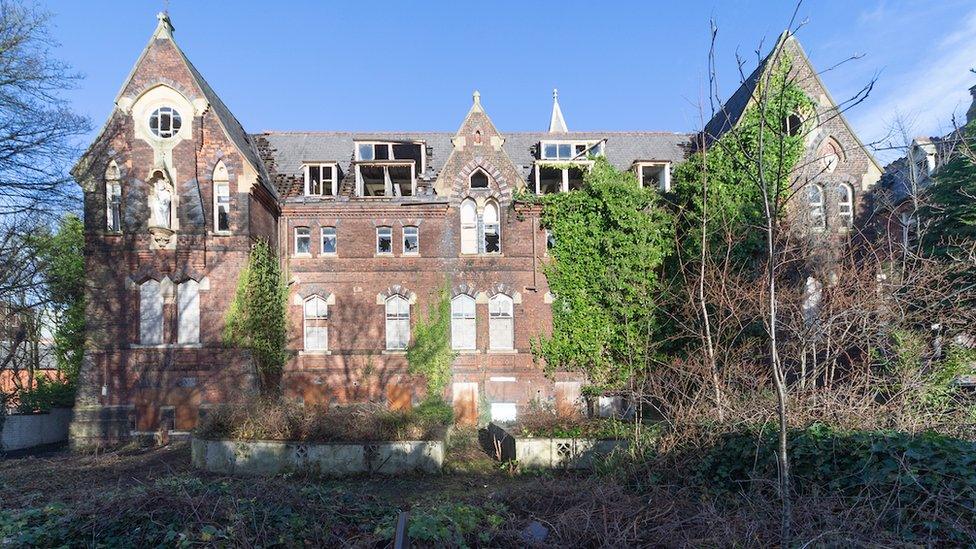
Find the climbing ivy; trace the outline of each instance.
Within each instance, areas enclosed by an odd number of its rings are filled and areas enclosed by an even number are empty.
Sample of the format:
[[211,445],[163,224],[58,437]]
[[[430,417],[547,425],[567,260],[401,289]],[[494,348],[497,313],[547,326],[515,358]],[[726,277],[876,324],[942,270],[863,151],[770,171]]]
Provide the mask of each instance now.
[[280,376],[288,356],[286,348],[286,312],[287,290],[279,261],[275,252],[267,242],[259,239],[253,246],[246,266],[241,272],[233,301],[227,315],[224,332],[225,343],[250,350],[256,363],[262,395],[270,398],[280,394]]
[[656,191],[640,188],[633,173],[617,171],[605,158],[599,157],[585,177],[580,191],[536,196],[531,200],[542,204],[542,224],[555,236],[555,245],[550,251],[553,260],[543,268],[553,295],[553,334],[533,341],[532,349],[536,357],[544,360],[547,372],[568,370],[585,372],[591,384],[605,391],[624,387],[648,357],[648,345],[657,327],[656,313],[659,269],[664,259],[672,251],[673,219],[660,205]]
[[923,239],[925,251],[937,256],[949,256],[976,240],[976,204],[972,199],[976,190],[976,164],[972,156],[972,151],[976,150],[976,121],[972,121],[961,131],[965,144],[959,148],[970,154],[958,154],[935,174],[933,183],[926,193],[926,205],[920,210],[919,214],[926,228]]
[[423,375],[426,381],[427,401],[441,400],[451,377],[451,370],[456,354],[451,347],[451,307],[449,291],[446,285],[438,291],[437,298],[428,305],[426,318],[419,318],[413,329],[413,340],[407,350],[408,372],[414,375]]

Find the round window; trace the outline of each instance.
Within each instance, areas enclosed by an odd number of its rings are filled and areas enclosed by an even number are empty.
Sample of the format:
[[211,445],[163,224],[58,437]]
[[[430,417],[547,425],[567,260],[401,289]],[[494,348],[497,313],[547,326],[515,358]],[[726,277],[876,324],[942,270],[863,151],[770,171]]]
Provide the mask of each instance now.
[[170,138],[177,134],[181,127],[181,117],[178,111],[170,107],[161,107],[152,112],[149,119],[149,125],[150,129],[155,136],[162,138]]

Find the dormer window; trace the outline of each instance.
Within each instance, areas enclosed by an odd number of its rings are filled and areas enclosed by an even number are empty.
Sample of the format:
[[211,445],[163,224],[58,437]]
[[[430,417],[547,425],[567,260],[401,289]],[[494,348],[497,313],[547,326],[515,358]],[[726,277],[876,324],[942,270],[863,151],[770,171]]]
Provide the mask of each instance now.
[[365,197],[384,197],[413,196],[416,192],[416,173],[423,173],[425,169],[425,148],[423,142],[356,142],[356,171],[357,195]]
[[572,141],[544,141],[540,143],[540,159],[545,160],[571,160],[576,159],[585,160],[591,156],[602,156],[604,153],[604,140],[598,141],[588,141],[584,142]]
[[157,137],[167,139],[176,135],[180,130],[182,123],[180,113],[173,108],[168,106],[158,108],[151,113],[149,120],[149,126],[152,133]]
[[636,173],[638,177],[638,183],[641,188],[656,188],[664,192],[669,192],[671,188],[670,173],[670,162],[664,161],[635,162]]
[[604,155],[604,140],[594,141],[560,141],[542,141],[539,145],[539,158],[536,162],[534,172],[535,190],[537,194],[546,194],[574,190],[582,187],[585,173],[592,167],[593,162],[590,157]]
[[338,170],[335,163],[309,163],[304,166],[305,185],[304,186],[306,196],[335,196],[337,193],[338,179]]

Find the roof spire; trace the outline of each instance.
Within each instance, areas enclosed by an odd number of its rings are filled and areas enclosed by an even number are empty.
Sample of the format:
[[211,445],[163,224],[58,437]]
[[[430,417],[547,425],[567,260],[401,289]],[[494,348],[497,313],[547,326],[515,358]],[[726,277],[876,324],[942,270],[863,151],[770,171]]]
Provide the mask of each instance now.
[[553,104],[548,133],[564,132],[568,132],[567,126],[560,108],[558,101],[558,90],[553,88]]
[[172,34],[175,29],[172,24],[167,10],[157,13],[156,17],[158,21],[157,26],[152,37],[156,39],[162,38],[172,39]]

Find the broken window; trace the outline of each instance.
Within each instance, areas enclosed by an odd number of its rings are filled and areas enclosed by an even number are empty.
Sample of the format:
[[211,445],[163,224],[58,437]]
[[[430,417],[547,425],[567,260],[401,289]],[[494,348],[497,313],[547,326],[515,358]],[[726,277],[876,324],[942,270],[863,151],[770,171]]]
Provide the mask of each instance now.
[[474,189],[477,188],[489,188],[489,180],[487,174],[483,170],[477,169],[471,175],[469,179],[470,183],[470,188]]
[[328,349],[328,311],[327,302],[319,296],[312,296],[305,300],[303,305],[304,313],[304,349],[307,351],[324,351]]
[[305,167],[305,196],[335,196],[337,189],[337,170],[335,164],[307,164]]
[[416,173],[423,173],[425,166],[425,148],[423,143],[413,142],[404,143],[357,143],[356,154],[357,195],[368,197],[382,197],[413,196],[415,192]]
[[514,332],[513,317],[513,302],[512,298],[504,294],[497,294],[489,300],[489,349],[494,350],[513,350],[513,336]]
[[670,162],[642,162],[637,164],[637,173],[639,180],[639,185],[643,188],[656,188],[664,192],[670,191]]
[[483,214],[483,249],[484,253],[500,253],[500,229],[498,209],[497,205],[493,202],[486,204]]
[[478,253],[478,244],[477,231],[478,227],[477,212],[475,201],[471,198],[467,198],[462,202],[460,210],[461,250],[461,254],[474,254]]
[[843,226],[850,228],[853,224],[853,191],[852,186],[842,183],[838,187],[838,215]]
[[567,184],[568,190],[577,190],[583,187],[584,177],[584,172],[583,168],[573,165],[575,166],[570,166],[566,169],[567,175]]
[[335,227],[322,227],[321,232],[321,248],[322,254],[337,254],[337,231]]
[[537,168],[537,194],[547,194],[556,193],[561,190],[563,177],[562,170],[551,166],[541,166]]
[[601,140],[597,141],[586,141],[570,142],[558,141],[550,142],[544,141],[540,143],[540,159],[547,160],[559,160],[586,159],[590,156],[602,156],[604,151],[603,147],[604,141]]
[[546,194],[579,189],[583,186],[586,172],[592,167],[592,161],[576,161],[572,162],[547,163],[537,162],[535,168],[536,194]]
[[419,254],[419,228],[414,226],[408,226],[403,228],[403,254]]
[[816,184],[807,184],[807,196],[811,228],[815,230],[823,230],[825,227],[824,203],[823,188]]
[[392,227],[379,227],[376,229],[377,241],[377,254],[392,254]]
[[457,350],[472,350],[476,348],[476,303],[474,298],[465,294],[461,294],[452,299],[451,306],[452,321],[451,326],[451,331],[452,349]]
[[371,165],[360,165],[356,167],[359,176],[361,191],[360,195],[368,197],[385,196],[386,174],[385,166]]
[[409,301],[405,298],[395,294],[386,300],[386,348],[389,350],[405,350],[408,345],[410,337],[410,310]]
[[296,255],[310,255],[310,229],[307,227],[295,227],[295,251]]

